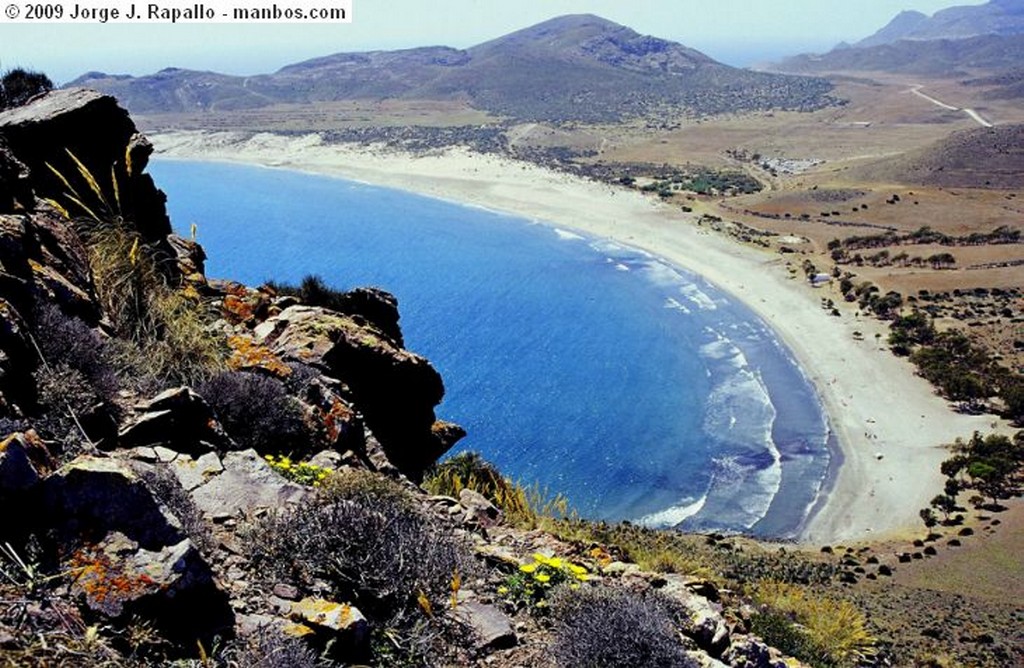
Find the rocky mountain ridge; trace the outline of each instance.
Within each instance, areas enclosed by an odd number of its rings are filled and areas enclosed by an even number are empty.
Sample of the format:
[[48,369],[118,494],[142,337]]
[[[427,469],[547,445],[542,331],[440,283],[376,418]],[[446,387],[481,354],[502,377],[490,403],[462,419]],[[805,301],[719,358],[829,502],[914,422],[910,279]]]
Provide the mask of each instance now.
[[[780,667],[798,665],[750,634],[749,619],[722,609],[716,586],[698,577],[645,574],[608,546],[575,544],[508,526],[492,501],[467,488],[453,497],[428,495],[414,483],[463,433],[433,415],[444,385],[428,361],[403,348],[395,298],[374,288],[332,293],[313,281],[299,289],[248,286],[206,278],[200,244],[172,233],[161,192],[143,170],[152,148],[112,98],[90,91],[62,89],[0,116],[0,499],[16,512],[0,528],[0,649],[16,665],[209,665],[237,666],[390,665],[552,665],[604,641],[608,665]],[[553,605],[578,624],[619,620],[611,638],[583,636],[588,646],[565,645],[539,611],[550,580],[573,580]],[[666,659],[635,662],[632,646]],[[584,614],[592,605],[602,614],[598,622]],[[510,587],[522,598],[511,606]]]
[[956,6],[941,10],[931,16],[915,11],[901,11],[892,21],[874,34],[855,43],[854,48],[865,48],[902,40],[962,39],[984,35],[1010,35],[1024,33],[1024,3],[1020,0],[991,0],[985,4]]
[[695,50],[673,42],[639,34],[630,29],[593,15],[562,16],[464,50],[446,47],[336,54],[287,66],[272,74],[242,77],[169,68],[148,76],[138,78],[92,72],[68,85],[91,87],[113,95],[135,114],[253,109],[275,104],[364,99],[461,100],[494,115],[522,120],[607,122],[651,114],[670,106],[699,114],[771,109],[816,109],[836,103],[828,94],[832,85],[819,79],[762,73],[728,67]]
[[851,45],[844,43],[825,54],[802,54],[788,58],[768,68],[772,71],[812,74],[875,71],[945,77],[1005,76],[1011,73],[1019,73],[1024,41],[1024,0],[991,0],[986,4],[951,7],[937,12],[932,16],[916,11],[902,11],[876,33]]

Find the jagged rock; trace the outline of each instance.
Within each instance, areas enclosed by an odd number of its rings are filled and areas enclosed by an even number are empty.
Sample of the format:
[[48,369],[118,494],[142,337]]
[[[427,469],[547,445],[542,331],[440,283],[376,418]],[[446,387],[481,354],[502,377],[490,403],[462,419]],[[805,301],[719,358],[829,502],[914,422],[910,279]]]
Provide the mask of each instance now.
[[99,310],[96,302],[92,277],[85,248],[78,236],[65,221],[52,211],[40,210],[28,215],[0,215],[0,295],[22,312],[28,313],[35,301],[41,299],[57,304],[65,313],[79,317],[92,324],[97,323]]
[[213,520],[241,516],[252,517],[258,509],[275,509],[300,502],[313,494],[312,489],[286,480],[277,473],[253,450],[226,453],[221,460],[222,470],[208,475],[203,483],[192,490],[192,497],[197,507]]
[[474,645],[477,652],[504,649],[514,646],[517,642],[517,637],[509,619],[505,614],[493,606],[473,601],[458,604],[452,615],[464,624],[472,631],[474,638]]
[[[37,195],[43,197],[57,197],[67,189],[45,164],[50,163],[68,179],[78,179],[77,167],[66,151],[71,151],[103,184],[109,179],[112,166],[119,165],[124,172],[119,183],[121,217],[134,222],[145,241],[159,245],[169,256],[173,256],[165,239],[172,229],[164,206],[166,197],[143,172],[153,149],[150,143],[138,133],[127,112],[119,106],[114,98],[87,89],[73,88],[54,90],[36,98],[27,105],[0,112],[0,132],[14,156],[29,168],[31,185]],[[126,156],[130,156],[131,170],[126,169]]]
[[172,471],[185,491],[190,492],[201,486],[212,477],[223,472],[224,468],[217,454],[213,452],[208,452],[195,459],[187,455],[179,454],[169,462]]
[[774,657],[769,647],[755,638],[749,637],[735,639],[722,656],[723,661],[734,668],[787,668],[787,662]]
[[156,551],[141,549],[138,543],[115,531],[109,534],[95,546],[84,548],[71,557],[70,564],[75,575],[71,585],[72,593],[83,597],[89,608],[112,618],[121,616],[126,608],[144,598],[158,594],[165,590],[180,590],[191,579],[209,579],[208,570],[197,575],[192,569],[203,562],[188,539]]
[[501,521],[502,513],[495,505],[480,493],[468,488],[463,488],[459,494],[459,503],[465,511],[463,522],[486,528],[492,527]]
[[73,576],[70,589],[72,594],[81,598],[89,609],[110,619],[127,620],[132,618],[145,619],[169,636],[192,642],[197,638],[209,638],[234,626],[234,619],[225,594],[216,587],[210,567],[188,539],[158,548],[146,549],[120,532],[112,531],[96,544],[78,549],[67,562]]
[[386,336],[398,347],[405,347],[399,323],[400,318],[397,300],[392,294],[376,288],[356,288],[344,294],[342,312],[351,315],[362,317]]
[[300,626],[285,631],[292,635],[307,635],[301,627],[309,627],[323,644],[331,643],[333,652],[350,656],[358,653],[364,648],[369,636],[369,625],[364,615],[356,608],[348,604],[342,604],[318,598],[306,598],[291,605],[289,617]]
[[378,439],[392,464],[415,480],[453,444],[454,430],[446,427],[435,430],[434,408],[443,398],[444,390],[441,378],[427,360],[398,346],[388,335],[366,322],[359,322],[353,317],[315,307],[293,306],[257,326],[254,331],[258,339],[282,358],[314,366],[341,380],[350,389],[353,401]]
[[699,668],[729,668],[727,664],[723,663],[703,652],[695,651],[686,652],[688,657],[693,663],[693,665]]
[[167,239],[174,255],[180,274],[195,285],[206,285],[205,270],[205,262],[206,256],[205,251],[201,245],[193,240],[187,239],[175,234],[170,234]]
[[729,645],[730,639],[729,627],[722,615],[720,606],[699,595],[694,594],[688,587],[693,581],[681,575],[666,574],[658,576],[651,584],[665,595],[681,603],[688,612],[688,619],[683,621],[683,633],[694,640],[700,648],[715,657],[719,657]]
[[186,386],[165,391],[154,398],[135,406],[136,417],[120,431],[118,440],[121,447],[132,447],[161,444],[177,452],[193,455],[198,455],[214,449],[227,450],[231,445],[230,439],[216,420],[213,411],[204,399]]
[[179,522],[157,499],[127,462],[113,458],[100,458],[86,455],[79,457],[48,477],[43,484],[43,518],[54,523],[60,533],[72,536],[102,537],[113,531],[124,534],[129,540],[137,542],[142,549],[158,551],[165,547],[178,544],[186,538]]
[[365,429],[361,419],[351,405],[342,398],[334,387],[341,384],[319,375],[310,382],[299,399],[303,406],[314,433],[318,433],[325,446],[342,453],[351,450],[360,454],[365,454]]
[[28,168],[14,156],[3,137],[0,137],[0,214],[11,213],[17,210],[30,208],[33,198],[29,178]]
[[31,448],[24,433],[16,433],[0,442],[0,496],[23,492],[35,486],[39,481],[39,475],[31,460],[29,453]]

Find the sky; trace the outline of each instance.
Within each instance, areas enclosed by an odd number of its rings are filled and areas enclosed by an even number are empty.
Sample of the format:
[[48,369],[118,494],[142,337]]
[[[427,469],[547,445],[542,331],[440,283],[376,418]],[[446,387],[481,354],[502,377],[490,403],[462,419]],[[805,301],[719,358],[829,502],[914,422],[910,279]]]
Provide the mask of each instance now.
[[[0,68],[24,67],[45,72],[60,85],[88,71],[142,75],[170,66],[245,75],[272,72],[285,65],[332,53],[436,45],[465,48],[559,15],[590,12],[632,28],[638,32],[683,43],[731,65],[744,66],[799,53],[827,51],[841,41],[854,42],[880,29],[901,10],[914,9],[928,14],[953,5],[984,4],[984,0],[690,0],[408,0],[353,0],[352,23],[319,25],[255,24],[13,24],[0,21]],[[308,6],[328,6],[331,0],[281,0],[282,6],[303,2]],[[69,9],[75,0],[62,0]],[[226,0],[206,0],[210,5]]]

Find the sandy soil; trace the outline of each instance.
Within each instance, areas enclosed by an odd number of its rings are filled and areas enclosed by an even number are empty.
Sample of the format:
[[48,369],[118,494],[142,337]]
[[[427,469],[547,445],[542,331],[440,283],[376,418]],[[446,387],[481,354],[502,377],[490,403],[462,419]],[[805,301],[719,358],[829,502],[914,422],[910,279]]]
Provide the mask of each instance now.
[[882,350],[874,334],[885,336],[882,324],[849,316],[834,318],[820,308],[820,294],[788,274],[780,256],[745,247],[701,229],[675,207],[663,206],[638,194],[510,160],[453,149],[427,156],[414,156],[381,149],[325,146],[317,136],[287,137],[265,134],[246,139],[230,133],[178,132],[151,137],[161,155],[182,158],[233,161],[315,172],[401,189],[543,221],[640,248],[700,274],[747,304],[771,325],[792,350],[822,398],[844,457],[831,490],[803,532],[804,541],[819,544],[870,538],[920,528],[918,513],[942,487],[938,465],[947,455],[939,445],[992,426],[992,417],[957,415],[907,363]]

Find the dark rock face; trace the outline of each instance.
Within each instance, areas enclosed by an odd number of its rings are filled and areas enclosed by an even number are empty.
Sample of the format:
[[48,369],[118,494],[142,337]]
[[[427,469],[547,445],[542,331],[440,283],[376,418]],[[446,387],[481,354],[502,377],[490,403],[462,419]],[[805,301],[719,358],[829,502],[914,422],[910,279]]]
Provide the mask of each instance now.
[[28,182],[29,176],[28,168],[15,157],[4,139],[0,136],[0,214],[13,212],[18,209],[30,207],[32,199],[31,188]]
[[60,532],[67,535],[102,537],[111,531],[118,531],[144,549],[155,550],[180,543],[186,537],[178,520],[163,507],[128,464],[116,459],[104,459],[93,457],[81,457],[47,478],[43,486],[44,505],[50,517],[57,518]]
[[135,407],[136,417],[119,433],[119,444],[123,447],[133,447],[143,445],[163,445],[177,452],[196,455],[215,449],[224,450],[230,448],[230,440],[216,421],[209,405],[198,395],[186,386],[165,391],[151,400],[139,404]]
[[46,165],[50,164],[69,180],[78,178],[78,170],[68,150],[84,164],[106,190],[112,190],[109,180],[114,165],[121,174],[120,214],[124,219],[134,221],[146,241],[166,246],[166,236],[172,232],[165,208],[166,196],[156,188],[151,177],[143,173],[153,149],[150,143],[138,133],[127,112],[118,106],[114,98],[87,89],[64,89],[49,92],[27,105],[0,113],[0,137],[5,139],[12,153],[27,166],[30,172],[29,182],[38,196],[52,197],[67,189]]
[[464,432],[443,424],[435,429],[434,407],[443,399],[444,389],[440,376],[427,360],[402,348],[376,327],[352,317],[314,307],[292,306],[256,327],[255,333],[261,342],[282,358],[316,367],[343,381],[351,391],[353,403],[362,413],[368,426],[381,443],[390,461],[404,473],[415,479],[453,445]]

